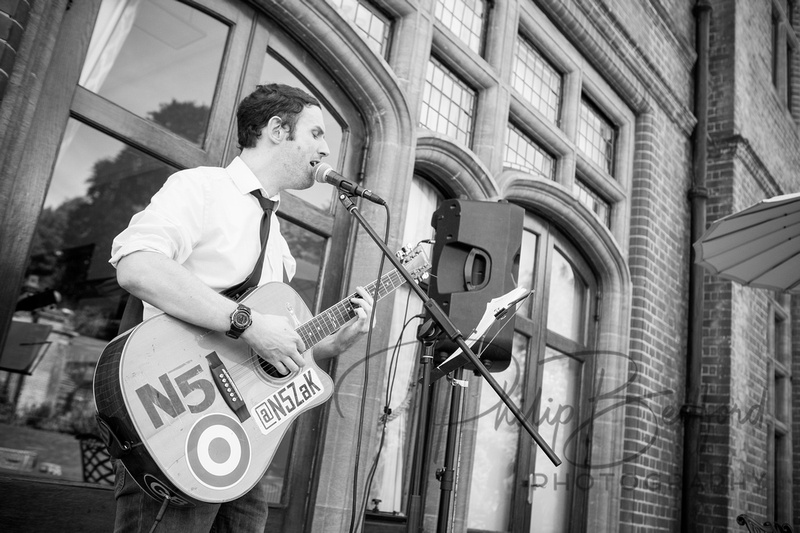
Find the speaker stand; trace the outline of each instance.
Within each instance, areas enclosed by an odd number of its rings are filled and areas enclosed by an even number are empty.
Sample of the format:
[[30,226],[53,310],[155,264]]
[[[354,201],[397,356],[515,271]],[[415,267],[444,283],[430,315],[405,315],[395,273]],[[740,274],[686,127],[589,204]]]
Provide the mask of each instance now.
[[412,458],[411,479],[407,509],[407,523],[406,531],[410,533],[423,533],[422,501],[425,483],[422,468],[427,461],[427,451],[429,447],[428,417],[430,410],[431,369],[434,357],[434,346],[442,330],[431,320],[426,320],[418,329],[417,338],[422,343],[422,347],[420,359],[421,385],[419,397],[416,440]]
[[455,467],[458,463],[458,443],[460,434],[459,427],[461,423],[461,414],[463,390],[466,385],[462,385],[463,366],[454,371],[451,386],[451,394],[445,455],[443,467],[436,472],[436,476],[440,483],[440,498],[438,512],[437,533],[447,533],[450,522],[450,509],[456,475]]
[[[436,322],[436,327],[459,347],[475,369],[491,387],[511,412],[520,424],[534,440],[555,466],[561,465],[561,461],[549,445],[529,422],[519,408],[501,387],[465,341],[462,334],[435,301],[429,298],[408,273],[399,260],[391,251],[365,219],[351,199],[350,195],[340,192],[338,198],[345,208],[358,222],[380,249],[384,255],[404,278],[408,282],[410,287],[422,301],[428,317]],[[430,379],[430,363],[426,363],[425,368],[428,373],[428,377],[423,379]],[[417,502],[417,508],[421,509],[421,502]],[[413,527],[409,520],[408,527]],[[384,206],[387,211],[388,217],[388,206]]]

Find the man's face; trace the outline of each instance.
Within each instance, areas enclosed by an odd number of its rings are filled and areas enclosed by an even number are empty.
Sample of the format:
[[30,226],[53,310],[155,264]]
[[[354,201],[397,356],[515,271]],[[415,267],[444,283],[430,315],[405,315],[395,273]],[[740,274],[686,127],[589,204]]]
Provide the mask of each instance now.
[[314,182],[313,171],[316,164],[320,162],[321,158],[330,154],[328,145],[324,137],[325,133],[324,123],[321,108],[316,106],[307,106],[299,115],[295,126],[293,138],[286,138],[283,143],[284,154],[283,162],[287,183],[285,189],[305,189],[311,187]]

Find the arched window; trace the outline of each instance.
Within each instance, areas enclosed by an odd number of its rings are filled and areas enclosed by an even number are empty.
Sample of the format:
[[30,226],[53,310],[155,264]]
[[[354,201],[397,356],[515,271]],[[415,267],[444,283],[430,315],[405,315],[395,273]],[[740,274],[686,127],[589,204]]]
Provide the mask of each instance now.
[[581,490],[575,483],[586,455],[585,442],[587,428],[579,423],[585,419],[587,387],[585,383],[594,343],[594,310],[597,287],[592,271],[579,252],[559,230],[542,218],[528,212],[525,218],[518,285],[535,290],[516,317],[512,364],[504,371],[494,376],[563,462],[556,468],[489,387],[478,380],[470,393],[477,413],[470,422],[476,430],[475,442],[463,453],[472,455],[468,527],[488,531],[569,531],[569,525],[582,511]]
[[[390,363],[386,367],[386,403],[392,411],[386,415],[386,427],[381,448],[380,457],[369,497],[371,511],[383,513],[405,513],[407,509],[407,492],[412,458],[414,427],[417,410],[415,399],[417,389],[418,365],[421,347],[416,337],[418,320],[410,320],[423,312],[422,301],[406,287],[401,287],[395,300],[392,316],[390,339],[398,339],[398,349],[390,354]],[[443,199],[441,192],[423,178],[414,175],[408,204],[409,208],[403,231],[403,242],[413,245],[433,238],[433,229],[430,224],[431,216]],[[423,245],[425,252],[430,255],[431,246]]]
[[[245,4],[216,0],[99,0],[99,12],[75,94],[33,243],[24,290],[59,292],[62,298],[57,308],[18,312],[14,321],[47,323],[59,341],[52,343],[30,376],[0,375],[0,379],[16,398],[16,408],[37,430],[32,438],[76,449],[68,465],[41,452],[38,463],[59,463],[62,480],[83,481],[75,432],[96,432],[92,395],[75,392],[90,390],[94,366],[105,345],[116,335],[126,295],[117,284],[113,268],[108,263],[111,242],[175,170],[203,165],[224,166],[238,154],[235,123],[235,106],[259,83],[281,82],[305,88],[322,102],[332,167],[351,176],[361,167],[364,132],[361,116],[315,60],[263,14]],[[340,300],[350,220],[335,201],[333,188],[317,183],[310,190],[283,194],[280,209],[281,229],[299,265],[291,284],[314,313]],[[313,477],[315,439],[308,436],[319,427],[322,409],[301,418],[284,438],[264,480],[276,509],[270,513],[270,527],[280,530],[284,520],[302,521],[305,517],[308,479]],[[0,446],[15,448],[4,436]]]

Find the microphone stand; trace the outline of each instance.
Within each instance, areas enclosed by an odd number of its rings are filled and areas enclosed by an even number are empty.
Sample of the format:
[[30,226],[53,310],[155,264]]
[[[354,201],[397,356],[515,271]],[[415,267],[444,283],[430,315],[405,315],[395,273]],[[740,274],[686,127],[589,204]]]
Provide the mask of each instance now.
[[[559,466],[561,461],[552,449],[525,417],[522,412],[500,386],[465,341],[462,334],[434,300],[430,298],[417,284],[405,269],[397,257],[391,251],[366,220],[348,194],[340,192],[338,198],[345,208],[359,223],[397,270],[406,280],[411,288],[421,300],[428,315],[435,323],[430,327],[436,327],[460,348],[469,361],[500,398],[521,425],[543,451],[555,466]],[[411,492],[407,526],[409,532],[416,526],[421,532],[421,498],[418,492]],[[423,362],[423,388],[427,389],[430,384],[430,367],[433,359],[427,353]],[[412,490],[417,491],[422,485],[421,467],[415,466],[412,475]],[[422,450],[416,449],[414,456],[419,456]],[[426,441],[418,438],[418,446]],[[428,390],[422,392],[428,398]],[[428,338],[435,338],[429,334]]]

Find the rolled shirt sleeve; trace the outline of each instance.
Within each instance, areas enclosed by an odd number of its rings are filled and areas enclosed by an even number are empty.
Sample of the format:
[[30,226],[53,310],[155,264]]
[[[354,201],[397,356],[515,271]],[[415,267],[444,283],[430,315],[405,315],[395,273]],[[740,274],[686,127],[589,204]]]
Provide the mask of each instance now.
[[149,251],[161,253],[181,264],[185,262],[191,254],[195,244],[203,236],[203,212],[205,207],[204,188],[201,183],[193,183],[187,172],[179,172],[170,176],[163,186],[153,197],[146,209],[134,215],[128,227],[115,238],[112,245],[110,262],[115,268],[122,257],[138,251]]
[[[213,290],[222,291],[238,284],[250,274],[261,251],[260,229],[263,212],[257,201],[249,192],[260,187],[258,180],[240,159],[236,158],[227,168],[203,167],[181,171],[170,176],[145,209],[133,216],[128,227],[113,240],[110,262],[115,268],[123,257],[137,251],[148,251],[160,253],[182,265]],[[279,218],[273,212],[265,260],[259,283],[289,280],[295,275],[296,263],[286,241],[281,234]],[[151,317],[153,308],[145,304],[145,318]],[[280,198],[275,196],[278,206]]]

